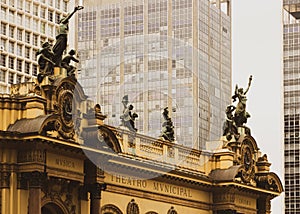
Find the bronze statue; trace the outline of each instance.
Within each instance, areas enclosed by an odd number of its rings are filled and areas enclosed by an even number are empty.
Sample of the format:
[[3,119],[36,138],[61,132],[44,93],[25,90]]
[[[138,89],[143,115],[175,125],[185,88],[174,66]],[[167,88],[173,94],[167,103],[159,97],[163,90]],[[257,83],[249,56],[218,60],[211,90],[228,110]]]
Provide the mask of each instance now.
[[252,78],[252,74],[249,78],[248,86],[245,92],[243,88],[238,88],[238,84],[237,86],[236,84],[235,93],[232,97],[234,103],[235,102],[237,97],[238,99],[238,104],[237,104],[234,116],[234,120],[236,124],[238,127],[243,125],[243,124],[247,122],[247,118],[251,117],[250,116],[250,115],[246,110],[246,100],[247,102],[246,94],[249,90],[251,84]]
[[[238,127],[243,127],[245,130],[245,134],[251,135],[251,130],[243,124],[247,123],[247,119],[251,116],[250,115],[246,110],[246,100],[247,102],[246,93],[248,92],[251,85],[252,79],[252,74],[249,78],[248,86],[246,90],[242,88],[238,88],[237,84],[235,88],[235,93],[232,97],[234,103],[238,98],[238,103],[236,107],[232,105],[227,106],[225,113],[226,113],[226,120],[223,125],[223,136],[226,136],[227,140],[231,140],[233,135],[237,140],[239,136],[238,129]],[[233,114],[234,111],[234,116]]]
[[48,42],[44,42],[42,45],[42,49],[38,50],[36,54],[38,57],[38,62],[40,71],[38,77],[38,82],[41,83],[46,75],[52,75],[53,73],[53,67],[55,63],[52,60],[54,56],[54,54],[51,49],[51,44]]
[[226,136],[227,140],[231,141],[230,140],[232,139],[232,135],[233,135],[237,138],[238,136],[237,127],[235,126],[233,113],[236,108],[236,107],[232,105],[228,105],[225,112],[226,114],[226,120],[223,125],[223,136]]
[[54,46],[53,47],[54,56],[53,61],[55,62],[56,66],[58,66],[60,67],[62,59],[63,52],[66,50],[68,37],[69,23],[70,18],[78,11],[83,9],[83,6],[78,6],[74,8],[73,12],[72,12],[65,17],[62,18],[59,23],[60,24],[56,38],[56,42]]
[[67,55],[62,59],[61,66],[67,70],[67,76],[69,76],[74,75],[75,71],[76,68],[74,66],[70,65],[70,62],[73,61],[77,63],[80,61],[73,56],[76,54],[76,51],[73,49],[69,51],[68,55]]
[[161,137],[162,137],[166,140],[170,141],[174,141],[175,140],[174,133],[174,128],[173,123],[170,117],[169,118],[169,114],[168,107],[167,107],[165,108],[164,109],[164,110],[162,114],[163,114],[164,121],[162,125],[162,132]]
[[126,127],[131,131],[137,132],[137,128],[135,128],[135,126],[134,122],[137,117],[138,119],[138,114],[134,113],[132,113],[133,108],[135,108],[131,104],[127,106],[128,102],[129,103],[128,99],[128,95],[125,95],[123,98],[122,102],[124,106],[123,115],[120,116],[121,121],[121,125],[125,126]]

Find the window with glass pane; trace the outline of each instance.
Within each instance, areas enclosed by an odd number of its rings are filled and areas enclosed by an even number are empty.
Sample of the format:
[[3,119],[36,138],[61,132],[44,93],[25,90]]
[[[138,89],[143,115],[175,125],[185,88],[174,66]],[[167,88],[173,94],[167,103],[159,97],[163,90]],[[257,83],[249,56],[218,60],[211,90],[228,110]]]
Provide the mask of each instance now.
[[18,13],[17,14],[17,23],[18,25],[22,25],[22,22],[23,18],[22,14]]
[[42,7],[40,13],[40,17],[45,19],[46,13],[46,8]]
[[22,60],[21,59],[17,59],[17,71],[21,71],[20,72],[22,71]]
[[25,32],[25,42],[29,44],[30,44],[31,40],[31,36],[30,32],[26,31]]
[[51,23],[53,20],[53,11],[48,11],[48,19]]
[[13,26],[9,26],[9,37],[14,38],[14,31],[15,27]]
[[9,21],[14,22],[14,11],[10,10],[9,11]]
[[9,84],[13,84],[14,82],[14,73],[9,73],[9,77],[8,82]]
[[30,17],[29,16],[25,16],[25,27],[30,28]]
[[32,67],[32,74],[33,76],[37,76],[38,70],[38,66],[35,64],[33,64]]
[[38,46],[38,35],[34,34],[33,35],[33,45]]
[[17,44],[17,54],[18,56],[22,56],[22,45],[21,44]]
[[22,77],[21,75],[17,75],[17,79],[16,83],[21,83]]
[[61,4],[60,6],[60,0],[55,0],[55,7],[58,9],[60,9]]
[[25,47],[25,57],[29,59],[30,59],[30,47]]
[[0,43],[1,49],[2,47],[5,51],[6,49],[6,42],[7,40],[3,38],[0,39]]
[[1,7],[1,16],[0,17],[3,19],[7,18],[6,17],[6,8],[2,6]]
[[9,44],[9,50],[7,50],[11,53],[14,53],[15,52],[14,49],[14,42],[10,41]]
[[33,30],[37,31],[38,29],[38,20],[37,19],[33,19],[33,28],[32,26]]
[[21,10],[23,9],[23,0],[17,0],[17,8]]
[[29,62],[25,62],[25,73],[29,74],[30,72],[30,63]]
[[33,15],[38,16],[38,5],[34,4],[33,7]]
[[6,55],[2,54],[0,56],[0,65],[4,67],[6,67]]
[[9,57],[9,68],[14,69],[14,58],[13,57]]
[[60,20],[61,14],[60,13],[56,13],[55,16],[55,23],[57,23],[58,24]]
[[38,56],[35,54],[39,51],[37,49],[33,49],[32,51],[32,55],[31,59],[37,61]]
[[1,23],[1,33],[2,35],[6,35],[7,24],[3,23]]
[[17,29],[17,40],[22,41],[23,39],[23,30],[21,29]]
[[15,3],[14,0],[9,0],[9,4],[11,7],[15,7]]
[[1,69],[0,72],[0,80],[1,82],[5,82],[5,77],[6,71],[5,71]]
[[49,36],[53,36],[53,34],[54,30],[53,32],[54,27],[50,25],[48,25],[48,32]]
[[31,2],[32,1],[26,0],[25,5],[25,11],[29,13],[30,13],[31,9],[30,10]]
[[45,34],[46,30],[46,23],[45,22],[41,22],[41,30],[40,28],[41,32],[41,33]]
[[68,2],[67,1],[63,1],[63,9],[66,13],[68,10]]

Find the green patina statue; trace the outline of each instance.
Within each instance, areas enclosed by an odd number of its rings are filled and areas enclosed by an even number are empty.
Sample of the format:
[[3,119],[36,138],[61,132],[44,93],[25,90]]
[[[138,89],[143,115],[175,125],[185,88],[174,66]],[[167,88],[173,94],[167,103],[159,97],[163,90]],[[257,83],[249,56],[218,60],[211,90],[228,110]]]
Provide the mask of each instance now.
[[137,117],[138,119],[138,114],[132,112],[133,108],[134,108],[132,104],[128,105],[129,101],[128,99],[128,95],[125,95],[122,100],[123,106],[124,106],[123,115],[120,116],[121,122],[121,126],[123,126],[127,127],[130,131],[137,132],[137,128],[135,128],[135,122],[134,122]]
[[78,6],[74,8],[73,12],[72,12],[65,17],[62,18],[59,23],[60,24],[56,38],[56,42],[53,47],[54,56],[53,58],[54,63],[55,61],[56,66],[60,66],[61,64],[63,52],[66,50],[68,37],[69,25],[69,21],[72,16],[78,11],[83,9],[83,7],[82,6]]
[[39,72],[37,79],[40,84],[46,76],[53,76],[48,79],[53,82],[54,67],[66,68],[67,74],[69,76],[75,77],[74,72],[75,74],[76,67],[70,64],[72,61],[77,63],[80,61],[75,57],[76,51],[72,48],[67,55],[63,57],[63,54],[66,49],[67,45],[68,35],[69,26],[68,26],[70,18],[78,11],[83,9],[83,6],[76,6],[73,11],[65,17],[60,20],[60,24],[58,32],[54,46],[48,42],[47,41],[42,44],[42,48],[35,54],[38,56]]
[[238,102],[236,106],[232,105],[227,106],[225,113],[226,113],[226,120],[223,125],[223,136],[226,136],[227,140],[231,140],[232,136],[234,136],[237,140],[238,136],[239,138],[238,127],[242,127],[245,129],[245,133],[251,136],[251,132],[249,128],[244,125],[247,121],[247,120],[250,116],[250,115],[246,110],[246,103],[247,99],[246,95],[251,85],[252,79],[252,74],[249,78],[248,86],[246,90],[244,92],[244,88],[239,88],[236,84],[234,96],[233,94],[232,98],[234,103],[238,98]]
[[167,107],[165,108],[164,109],[164,110],[162,114],[163,114],[164,121],[162,125],[162,132],[161,137],[162,137],[166,140],[170,141],[174,141],[175,140],[174,133],[174,128],[173,123],[170,117],[169,118],[169,114],[168,107]]

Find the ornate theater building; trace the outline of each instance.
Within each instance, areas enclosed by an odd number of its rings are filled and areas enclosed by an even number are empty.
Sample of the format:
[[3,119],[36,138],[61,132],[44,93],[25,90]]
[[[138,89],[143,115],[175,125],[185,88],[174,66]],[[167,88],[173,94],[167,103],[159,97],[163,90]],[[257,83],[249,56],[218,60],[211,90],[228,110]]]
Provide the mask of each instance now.
[[257,214],[270,213],[270,201],[283,191],[281,182],[277,175],[269,170],[270,165],[266,155],[261,154],[257,143],[251,135],[248,128],[231,126],[230,117],[226,119],[229,127],[219,141],[208,142],[206,150],[200,151],[185,147],[163,138],[154,138],[140,134],[137,130],[129,130],[126,126],[112,127],[105,124],[105,117],[100,106],[89,101],[73,75],[67,76],[64,69],[55,68],[53,76],[47,76],[35,83],[30,82],[13,85],[10,94],[1,94],[0,101],[0,206],[1,214],[152,214],[213,214],[234,213]]

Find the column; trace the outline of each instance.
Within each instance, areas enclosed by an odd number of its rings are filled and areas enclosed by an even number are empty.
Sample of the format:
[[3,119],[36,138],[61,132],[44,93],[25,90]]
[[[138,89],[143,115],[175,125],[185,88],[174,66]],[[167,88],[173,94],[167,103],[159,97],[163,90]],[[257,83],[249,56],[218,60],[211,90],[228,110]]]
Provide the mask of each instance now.
[[28,178],[29,184],[29,193],[28,208],[28,212],[31,213],[37,214],[41,214],[41,188],[42,182],[45,177],[45,174],[41,172],[35,171],[34,172],[28,173],[26,173],[26,177]]
[[100,207],[101,191],[106,189],[106,184],[103,184],[95,183],[90,185],[90,190],[89,188],[91,202],[90,205],[90,214],[100,214]]
[[257,214],[270,214],[271,212],[271,201],[270,203],[271,198],[266,196],[266,197],[263,196],[257,199]]
[[10,186],[10,172],[1,172],[0,177],[0,181],[1,181],[0,185],[1,191],[0,190],[1,198],[1,208],[0,212],[3,213],[10,213],[10,209],[9,211],[10,205],[10,190],[9,192]]

